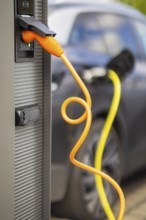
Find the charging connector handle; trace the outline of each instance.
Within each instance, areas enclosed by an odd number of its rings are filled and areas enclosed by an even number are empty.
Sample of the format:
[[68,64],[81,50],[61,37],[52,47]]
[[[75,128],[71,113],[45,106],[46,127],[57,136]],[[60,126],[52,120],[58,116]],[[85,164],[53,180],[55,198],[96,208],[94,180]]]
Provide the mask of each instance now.
[[42,36],[54,36],[57,34],[54,32],[47,26],[41,22],[36,20],[35,18],[31,17],[19,17],[18,20],[19,25],[25,29],[25,30],[29,30],[33,31],[38,34]]

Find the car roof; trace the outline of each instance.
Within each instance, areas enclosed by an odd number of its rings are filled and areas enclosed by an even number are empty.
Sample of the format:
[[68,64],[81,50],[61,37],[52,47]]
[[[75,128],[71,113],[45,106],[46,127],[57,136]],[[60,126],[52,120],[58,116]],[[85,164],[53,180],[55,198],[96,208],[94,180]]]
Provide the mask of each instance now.
[[57,10],[65,9],[73,11],[74,13],[75,14],[83,12],[89,12],[93,11],[98,12],[105,12],[112,13],[120,15],[127,17],[132,18],[143,21],[146,21],[146,16],[137,10],[127,5],[119,3],[109,2],[100,2],[94,3],[93,1],[90,3],[72,3],[74,2],[66,3],[54,4],[50,4],[49,7],[54,10],[54,9]]

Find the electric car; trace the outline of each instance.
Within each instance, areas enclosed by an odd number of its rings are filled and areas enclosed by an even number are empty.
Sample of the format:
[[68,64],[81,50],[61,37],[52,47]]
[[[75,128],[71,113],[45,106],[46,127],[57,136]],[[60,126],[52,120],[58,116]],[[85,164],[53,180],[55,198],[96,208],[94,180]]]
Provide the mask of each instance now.
[[[134,57],[134,67],[124,72],[123,67],[126,63],[118,65],[116,70],[120,77],[122,86],[122,95],[119,109],[107,142],[103,157],[102,170],[110,175],[118,182],[139,170],[146,167],[146,161],[145,157],[146,153],[146,58],[146,17],[139,12],[129,7],[114,3],[97,3],[95,4],[65,4],[52,6],[50,15],[48,21],[50,28],[57,32],[56,37],[63,47],[67,56],[72,63],[89,90],[92,98],[92,106],[93,120],[90,132],[81,149],[77,155],[77,159],[89,165],[94,166],[96,148],[100,133],[108,113],[113,95],[113,86],[109,79],[92,74],[93,70],[98,72],[99,68],[106,69],[114,61],[116,61],[116,56],[123,50],[130,50]],[[73,166],[68,159],[71,150],[84,128],[84,123],[80,125],[69,125],[62,119],[60,111],[61,106],[64,100],[71,96],[78,96],[84,98],[83,94],[73,78],[67,69],[62,63],[60,59],[52,57],[52,129],[52,211],[52,215],[74,219],[104,219],[103,211],[99,201],[94,175]],[[77,118],[85,111],[79,104],[74,103],[69,106],[67,110],[70,117]],[[104,182],[107,195],[112,206],[116,200],[116,194],[113,188],[106,182]]]

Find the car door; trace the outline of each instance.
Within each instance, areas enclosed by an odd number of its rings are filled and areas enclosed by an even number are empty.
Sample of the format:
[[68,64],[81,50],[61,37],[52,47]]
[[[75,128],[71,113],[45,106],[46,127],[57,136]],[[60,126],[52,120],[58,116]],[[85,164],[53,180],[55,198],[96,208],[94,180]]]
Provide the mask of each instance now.
[[[144,165],[145,161],[146,145],[145,147],[146,139],[146,134],[145,136],[146,128],[146,62],[143,58],[143,53],[142,49],[145,48],[145,54],[146,52],[146,40],[142,31],[146,33],[146,26],[140,27],[137,23],[137,28],[141,29],[139,36],[136,36],[136,30],[133,29],[132,25],[134,22],[131,18],[131,23],[128,17],[118,15],[110,14],[100,14],[98,17],[100,26],[102,30],[103,36],[108,48],[110,56],[114,56],[122,50],[126,48],[130,50],[134,54],[135,58],[135,65],[132,72],[125,77],[122,81],[122,92],[121,107],[123,115],[123,119],[126,126],[127,142],[127,147],[125,150],[125,155],[127,163],[125,165],[129,166],[129,172],[132,172]],[[139,45],[143,42],[143,46]]]

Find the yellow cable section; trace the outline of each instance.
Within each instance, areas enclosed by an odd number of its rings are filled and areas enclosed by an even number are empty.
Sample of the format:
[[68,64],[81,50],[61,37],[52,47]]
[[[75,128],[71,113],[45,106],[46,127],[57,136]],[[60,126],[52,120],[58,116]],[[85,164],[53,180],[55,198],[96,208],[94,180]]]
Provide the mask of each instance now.
[[[93,167],[87,165],[75,159],[75,156],[87,136],[90,129],[92,120],[91,105],[91,100],[90,95],[87,89],[82,81],[76,72],[72,65],[64,54],[61,54],[61,58],[69,70],[70,71],[86,97],[86,102],[82,99],[77,97],[73,97],[66,99],[62,105],[61,110],[62,116],[67,123],[73,124],[77,124],[83,122],[86,118],[86,122],[85,127],[80,137],[73,148],[70,154],[70,159],[73,164],[81,168],[99,176],[101,181],[101,177],[102,178],[106,179],[109,183],[113,185],[113,186],[116,190],[119,196],[120,200],[120,211],[118,216],[118,220],[123,220],[125,211],[125,200],[124,195],[120,187],[117,183],[116,181],[106,174],[101,171],[101,168],[98,170]],[[80,118],[76,119],[72,119],[67,116],[66,110],[67,106],[72,102],[77,102],[81,104],[85,109],[85,112]],[[110,211],[109,205],[107,198],[106,198],[106,202],[108,205],[105,206],[105,210],[110,220],[116,219],[113,215],[112,210],[109,215],[109,209]],[[109,71],[109,78],[115,83],[117,78],[118,78],[114,72],[115,71]],[[102,187],[102,192],[100,196],[101,201],[103,201],[103,197],[106,197],[105,194],[103,183],[99,186]],[[106,129],[109,133],[111,121],[109,124],[110,119],[111,120],[108,116],[108,121],[106,125]],[[114,96],[114,104],[117,97],[116,93]],[[100,156],[100,158],[98,167],[101,163],[102,156]],[[107,137],[105,135],[104,140],[105,143],[107,138]],[[117,112],[116,108],[114,112]],[[102,153],[103,149],[101,149]],[[113,85],[116,86],[115,84]]]
[[[74,77],[77,83],[80,87],[84,94],[86,99],[86,101],[78,97],[73,97],[66,99],[62,105],[61,110],[61,112],[63,117],[65,121],[71,124],[78,124],[86,120],[85,126],[83,131],[80,137],[70,153],[70,159],[73,164],[92,173],[101,176],[98,178],[96,178],[97,184],[99,180],[100,182],[100,186],[102,190],[102,193],[100,194],[101,202],[106,196],[104,191],[104,187],[102,183],[102,179],[100,178],[103,178],[113,185],[113,186],[116,190],[119,196],[120,200],[120,209],[118,217],[118,220],[123,220],[124,216],[125,208],[125,199],[122,191],[120,187],[116,182],[116,181],[106,174],[101,171],[101,167],[102,155],[104,147],[109,131],[111,127],[110,123],[112,122],[111,117],[108,118],[106,130],[106,136],[101,140],[102,144],[102,148],[98,150],[96,157],[97,159],[99,156],[99,161],[96,161],[95,164],[96,167],[99,167],[99,169],[95,169],[95,168],[87,165],[75,159],[75,156],[87,136],[90,129],[92,120],[91,105],[91,98],[89,93],[86,87],[75,70],[72,65],[64,54],[64,52],[62,48],[59,43],[55,40],[55,38],[51,36],[47,37],[47,36],[43,37],[32,31],[27,30],[22,32],[22,36],[23,40],[27,43],[31,42],[35,40],[39,42],[40,44],[47,52],[52,54],[58,57],[60,57]],[[77,102],[81,104],[85,109],[85,110],[84,114],[80,117],[76,119],[72,119],[67,116],[66,109],[68,105],[73,102]],[[110,71],[108,75],[111,80],[113,81],[115,89],[117,84],[116,75],[113,71]],[[110,220],[114,220],[115,219],[109,216],[112,216],[112,211],[109,211],[110,207],[108,207],[108,201],[106,197],[107,202],[106,200],[107,205],[105,206],[105,210]],[[114,115],[117,111],[117,109],[115,109],[115,113],[111,113],[113,118]],[[117,95],[115,93],[114,96],[114,100],[117,99]],[[102,142],[103,140],[104,138],[104,142]],[[115,91],[117,91],[116,88]],[[110,214],[108,213],[111,212]]]
[[[104,150],[108,136],[110,131],[118,109],[119,104],[120,100],[121,92],[121,88],[120,81],[117,75],[111,69],[108,74],[108,77],[112,80],[114,87],[114,94],[111,106],[106,120],[103,128],[97,145],[97,149],[95,155],[95,162],[94,164],[96,169],[101,170],[102,168],[102,159]],[[115,217],[112,211],[106,195],[104,187],[102,178],[98,175],[98,177],[96,174],[95,179],[97,188],[100,200],[108,219],[111,220],[115,220]]]

